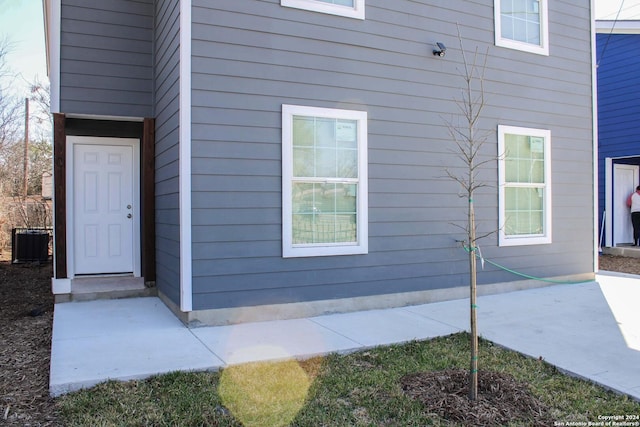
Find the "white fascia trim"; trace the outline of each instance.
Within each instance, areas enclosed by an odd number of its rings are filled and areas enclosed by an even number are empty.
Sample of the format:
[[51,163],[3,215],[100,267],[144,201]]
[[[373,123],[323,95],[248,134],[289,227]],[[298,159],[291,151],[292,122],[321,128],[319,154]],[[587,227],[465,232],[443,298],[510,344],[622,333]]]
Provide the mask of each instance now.
[[603,33],[607,34],[611,33],[616,34],[640,34],[640,20],[620,20],[616,21],[612,20],[595,20],[595,33]]
[[184,312],[191,312],[193,307],[192,288],[192,256],[191,177],[191,23],[192,7],[191,0],[180,0],[180,16],[179,21],[180,29],[179,102],[179,178],[180,262],[180,309]]
[[145,118],[141,117],[121,116],[104,115],[82,114],[72,113],[70,114],[65,114],[66,118],[80,119],[99,120],[118,121],[135,122],[143,122]]
[[47,68],[50,85],[50,109],[51,113],[60,113],[60,44],[61,22],[61,0],[43,0],[43,5],[47,60]]
[[593,223],[594,237],[593,260],[593,266],[594,272],[598,272],[600,239],[600,233],[599,214],[600,208],[598,205],[598,187],[599,183],[598,176],[598,163],[599,159],[598,146],[598,135],[597,82],[596,34],[597,28],[595,17],[595,0],[590,0],[591,12],[591,60],[592,102],[592,138],[593,142],[592,146],[593,180]]
[[605,236],[606,234],[605,243],[605,247],[613,247],[613,241],[612,234],[613,228],[612,226],[613,222],[611,216],[613,209],[612,178],[613,179],[613,159],[608,157],[605,159]]

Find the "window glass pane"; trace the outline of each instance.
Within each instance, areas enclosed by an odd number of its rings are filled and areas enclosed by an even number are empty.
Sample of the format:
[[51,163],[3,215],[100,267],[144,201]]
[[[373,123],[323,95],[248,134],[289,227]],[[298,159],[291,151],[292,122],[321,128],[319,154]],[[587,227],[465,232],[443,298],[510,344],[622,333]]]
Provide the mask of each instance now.
[[507,187],[505,190],[505,235],[522,235],[543,234],[543,222],[544,206],[543,199],[544,189],[540,187],[532,188],[521,188]]
[[540,27],[539,23],[535,22],[529,22],[525,25],[527,25],[526,37],[525,41],[532,44],[539,45],[541,44],[540,35]]
[[293,177],[302,177],[347,178],[358,178],[357,129],[357,120],[339,120],[328,118],[319,118],[295,116],[293,120]]
[[294,214],[292,224],[292,244],[302,244],[315,243],[315,238],[314,240],[316,230],[315,225],[316,220],[314,215],[304,215]]
[[505,134],[505,181],[515,183],[544,183],[544,138],[518,135]]
[[513,40],[514,38],[514,31],[513,29],[514,25],[513,20],[510,15],[505,15],[503,14],[501,18],[501,36],[506,39]]
[[521,19],[525,18],[526,10],[526,6],[527,0],[510,0],[510,1],[512,5],[510,13],[517,19]]
[[344,243],[357,241],[357,221],[356,207],[357,185],[353,184],[293,183],[293,196],[292,235],[294,244],[327,243]]
[[527,42],[527,26],[526,21],[520,19],[516,19],[518,20],[514,20],[513,33],[513,40],[523,42]]
[[336,149],[329,149],[317,148],[316,151],[316,155],[315,159],[316,163],[316,172],[313,176],[320,177],[326,177],[331,178],[336,177]]
[[541,45],[541,24],[540,5],[539,1],[533,0],[501,0],[500,4],[501,26],[501,38],[532,44],[539,46]]
[[320,189],[316,188],[316,184],[310,183],[294,183],[292,187],[292,239],[294,244],[307,243],[313,243],[315,230],[314,225],[317,214],[316,201]]
[[357,178],[358,174],[358,169],[357,150],[339,150],[337,153],[337,169],[336,176],[344,178]]
[[314,214],[315,194],[315,184],[311,183],[294,183],[292,187],[292,210],[294,214]]
[[512,158],[508,155],[505,155],[505,161],[504,159],[505,169],[505,182],[517,182],[518,172],[518,163],[516,159]]
[[529,182],[534,183],[544,183],[545,178],[544,169],[544,162],[541,160],[533,160],[531,168],[531,178]]
[[501,13],[504,14],[511,14],[513,11],[513,0],[501,0]]
[[312,146],[314,143],[314,119],[312,118],[295,116],[293,118],[293,142],[294,146]]
[[353,214],[347,214],[337,215],[336,218],[335,243],[353,243],[357,242],[357,229],[356,225],[357,221],[357,217],[355,213]]
[[354,120],[338,120],[336,123],[336,136],[337,146],[340,148],[344,148],[357,149],[357,122]]
[[315,139],[317,147],[328,147],[335,148],[336,140],[335,133],[336,121],[335,119],[317,118],[315,119],[316,133],[315,131],[316,139]]
[[336,184],[336,212],[342,214],[354,214],[354,216],[356,212],[357,200],[357,184]]
[[320,214],[335,214],[336,184],[332,183],[330,184],[315,184],[316,192],[316,200],[315,207],[314,211]]
[[293,176],[298,177],[314,177],[314,151],[313,147],[309,148],[303,147],[293,147]]
[[338,120],[336,123],[336,143],[338,152],[337,155],[337,167],[336,176],[347,178],[357,178],[357,164],[358,160],[357,155],[357,121],[353,120]]
[[543,212],[521,212],[510,212],[506,214],[505,235],[509,236],[526,235],[539,235],[543,234]]
[[327,3],[334,4],[352,7],[355,7],[354,2],[356,0],[317,0]]

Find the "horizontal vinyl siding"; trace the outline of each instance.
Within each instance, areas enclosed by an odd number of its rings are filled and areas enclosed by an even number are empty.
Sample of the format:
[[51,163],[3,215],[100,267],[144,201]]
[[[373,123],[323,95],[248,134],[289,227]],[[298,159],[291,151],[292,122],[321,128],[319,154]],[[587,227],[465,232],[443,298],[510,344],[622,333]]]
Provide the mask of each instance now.
[[596,39],[598,58],[597,80],[598,94],[598,134],[599,158],[598,197],[600,209],[600,223],[602,223],[602,213],[605,208],[605,157],[618,157],[639,156],[637,159],[620,160],[624,163],[640,164],[640,103],[640,58],[637,54],[640,49],[640,34],[614,34],[602,33],[596,35]]
[[179,90],[179,14],[178,1],[168,0],[156,1],[155,20],[156,24],[155,35],[155,89],[156,133],[155,183],[156,203],[156,236],[157,288],[170,298],[176,305],[180,305],[180,237],[179,186]]
[[152,117],[153,67],[153,0],[62,0],[61,16],[60,77],[60,92],[61,112],[68,113],[119,116]]
[[[495,234],[481,241],[483,255],[530,275],[544,277],[593,271],[592,162],[590,15],[587,3],[570,0],[550,2],[550,56],[546,57],[493,46],[493,0],[465,2],[464,14],[457,4],[443,5],[421,1],[366,0],[366,19],[362,21],[279,6],[278,0],[213,3],[193,0],[192,91],[193,113],[193,273],[194,309],[304,301],[463,286],[468,283],[466,254],[455,240],[464,238],[460,229],[466,214],[466,202],[444,170],[462,171],[445,124],[457,110],[453,97],[460,97],[463,80],[458,71],[463,65],[455,26],[458,21],[469,59],[476,47],[482,54],[489,48],[485,81],[486,105],[480,127],[492,133],[482,152],[485,160],[498,157],[495,130],[499,124],[552,130],[553,245],[498,248]],[[369,176],[369,255],[282,259],[281,244],[281,104],[362,110],[368,112]],[[479,233],[497,230],[497,160],[487,165],[479,177],[488,185],[475,196]],[[488,265],[477,277],[482,284],[521,279]],[[434,57],[432,51],[437,40],[448,47],[445,58]]]
[[634,53],[640,51],[640,34],[597,34],[598,54],[598,123],[600,154],[606,157],[616,157],[640,154],[640,123],[638,119],[640,111],[640,57]]

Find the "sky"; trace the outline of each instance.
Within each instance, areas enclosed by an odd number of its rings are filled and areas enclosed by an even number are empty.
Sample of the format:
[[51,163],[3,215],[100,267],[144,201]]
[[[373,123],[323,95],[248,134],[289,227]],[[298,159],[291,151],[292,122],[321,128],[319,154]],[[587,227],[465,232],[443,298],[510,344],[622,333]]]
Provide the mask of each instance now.
[[[627,20],[632,19],[640,19],[640,0],[596,0],[596,19],[600,19],[615,20],[617,15],[619,19]],[[617,14],[620,9],[620,15]]]
[[[7,37],[13,48],[6,57],[10,69],[19,76],[11,85],[18,96],[28,96],[29,85],[36,77],[41,81],[46,82],[47,78],[42,0],[0,0],[0,40]],[[596,19],[615,19],[620,9],[619,19],[640,19],[640,0],[596,0]]]
[[6,58],[7,65],[10,71],[18,76],[11,82],[11,87],[17,96],[29,97],[29,83],[33,82],[36,77],[42,82],[47,82],[47,77],[45,47],[42,0],[0,0],[0,40],[7,39],[10,44],[10,50]]

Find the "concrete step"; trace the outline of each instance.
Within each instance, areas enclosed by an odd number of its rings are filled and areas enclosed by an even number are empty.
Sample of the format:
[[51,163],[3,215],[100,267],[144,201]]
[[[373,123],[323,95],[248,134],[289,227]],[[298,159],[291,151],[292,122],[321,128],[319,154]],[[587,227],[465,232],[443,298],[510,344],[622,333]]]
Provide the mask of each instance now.
[[71,280],[71,293],[67,294],[59,294],[55,295],[55,302],[60,303],[76,301],[90,301],[104,299],[113,299],[157,296],[157,291],[155,286],[146,286],[143,278],[124,275],[122,276],[96,276],[76,278]]
[[614,247],[602,247],[602,253],[608,255],[620,256],[636,258],[640,258],[640,246],[633,246],[630,244],[628,245],[621,245]]

